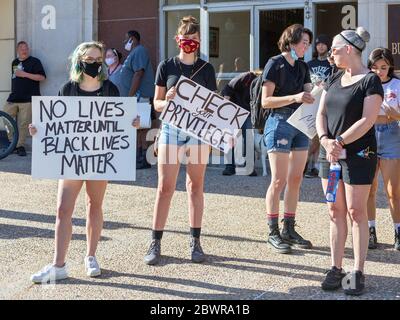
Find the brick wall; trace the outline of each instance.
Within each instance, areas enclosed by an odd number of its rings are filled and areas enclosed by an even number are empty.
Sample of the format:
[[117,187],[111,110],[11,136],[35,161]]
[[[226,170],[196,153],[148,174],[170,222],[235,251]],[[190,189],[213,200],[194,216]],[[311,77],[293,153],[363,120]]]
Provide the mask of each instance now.
[[155,0],[98,0],[98,40],[104,42],[107,47],[116,47],[126,57],[127,53],[123,48],[123,42],[126,32],[130,30],[137,30],[141,36],[141,44],[145,46],[149,51],[154,71],[158,65],[159,49],[159,40],[158,5],[159,1]]

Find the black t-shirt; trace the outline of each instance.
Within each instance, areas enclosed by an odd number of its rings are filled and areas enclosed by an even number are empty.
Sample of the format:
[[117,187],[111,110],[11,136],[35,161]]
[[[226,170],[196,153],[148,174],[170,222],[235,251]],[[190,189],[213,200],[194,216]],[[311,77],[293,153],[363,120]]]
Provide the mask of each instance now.
[[31,102],[33,96],[40,96],[40,82],[32,80],[28,78],[15,77],[15,71],[19,69],[32,74],[38,74],[43,75],[45,78],[46,76],[44,69],[39,59],[38,59],[31,56],[23,61],[16,59],[12,62],[12,87],[11,92],[7,101],[17,103],[26,103]]
[[[269,59],[264,69],[262,77],[264,83],[268,80],[274,83],[276,87],[273,96],[281,97],[300,93],[304,91],[304,85],[311,82],[309,69],[307,63],[301,60],[296,60],[294,66],[290,65],[283,55],[278,55]],[[285,106],[296,110],[302,103],[292,103],[292,104]]]
[[[192,79],[196,83],[212,91],[216,91],[217,89],[215,74],[215,71],[212,65],[208,63],[201,59],[197,59],[194,65],[186,65],[180,62],[177,57],[173,57],[163,61],[159,64],[156,75],[155,85],[162,87],[166,87],[167,92],[171,87],[176,85],[181,75],[189,78],[199,70],[200,70]],[[201,70],[200,69],[204,64],[206,64]]]
[[[353,84],[343,87],[340,82],[345,71],[339,71],[331,77],[327,85],[327,91],[325,103],[327,119],[328,137],[333,139],[342,134],[356,122],[362,118],[365,97],[376,94],[380,95],[383,99],[384,94],[382,85],[379,77],[375,73],[370,72],[361,79]],[[345,146],[347,152],[347,156],[356,154],[361,151],[369,147],[371,151],[376,152],[376,143],[374,126],[366,134],[359,139]],[[326,153],[323,147],[321,150],[321,156],[325,157]]]
[[223,89],[221,94],[224,96],[228,96],[231,98],[230,100],[243,108],[250,111],[250,87],[251,83],[257,76],[252,72],[246,72],[242,73],[231,80]]
[[95,91],[91,92],[85,91],[80,88],[79,87],[78,83],[69,81],[64,85],[63,85],[58,94],[60,96],[120,96],[120,94],[117,87],[110,81],[109,80],[105,80],[102,85],[102,87]]
[[311,76],[312,79],[314,77],[319,79],[321,81],[326,81],[331,74],[332,72],[332,67],[327,59],[323,60],[315,59],[312,60],[307,63],[310,70]]

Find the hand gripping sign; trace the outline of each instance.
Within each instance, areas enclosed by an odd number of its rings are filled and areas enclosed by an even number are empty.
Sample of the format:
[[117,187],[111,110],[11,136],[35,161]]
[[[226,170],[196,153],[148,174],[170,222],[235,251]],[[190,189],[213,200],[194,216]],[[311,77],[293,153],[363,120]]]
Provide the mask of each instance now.
[[176,95],[174,99],[170,100],[160,116],[161,120],[181,130],[186,133],[219,150],[226,153],[232,148],[232,140],[234,140],[249,114],[249,112],[212,91],[183,76],[182,75],[176,86]]
[[81,180],[126,180],[131,181],[135,180],[136,148],[136,130],[132,125],[133,120],[137,115],[137,107],[136,98],[104,97],[32,97],[33,124],[38,131],[33,137],[32,178],[66,179]]
[[310,104],[302,104],[291,116],[287,121],[290,124],[308,136],[312,140],[317,133],[316,128],[316,115],[318,110],[321,97],[323,89],[319,86],[315,86],[311,92],[311,93],[314,98],[314,103]]

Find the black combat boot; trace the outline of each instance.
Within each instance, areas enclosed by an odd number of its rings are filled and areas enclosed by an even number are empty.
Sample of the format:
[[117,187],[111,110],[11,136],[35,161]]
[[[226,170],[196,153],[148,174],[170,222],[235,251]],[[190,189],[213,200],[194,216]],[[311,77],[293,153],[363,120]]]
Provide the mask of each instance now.
[[291,253],[291,249],[290,245],[284,242],[281,237],[279,230],[278,224],[271,224],[270,226],[269,224],[270,231],[269,236],[267,242],[278,252],[284,254]]
[[308,249],[312,248],[312,243],[308,240],[306,240],[300,235],[295,231],[295,222],[294,218],[285,218],[284,221],[284,225],[281,233],[281,237],[283,241],[291,245],[295,245],[301,248]]

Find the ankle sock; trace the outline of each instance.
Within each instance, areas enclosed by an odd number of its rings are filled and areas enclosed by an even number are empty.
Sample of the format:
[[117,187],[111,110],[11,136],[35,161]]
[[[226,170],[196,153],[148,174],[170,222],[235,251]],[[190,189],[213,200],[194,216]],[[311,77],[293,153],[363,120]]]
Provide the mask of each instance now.
[[368,221],[368,224],[369,228],[374,227],[375,228],[376,227],[375,220],[370,220],[372,221]]
[[192,228],[191,226],[190,231],[190,235],[195,238],[200,238],[201,230],[201,228]]
[[274,214],[272,213],[268,214],[267,215],[267,221],[269,226],[273,225],[277,225],[278,224],[279,214],[279,213]]
[[152,240],[161,240],[163,235],[163,230],[152,230]]

